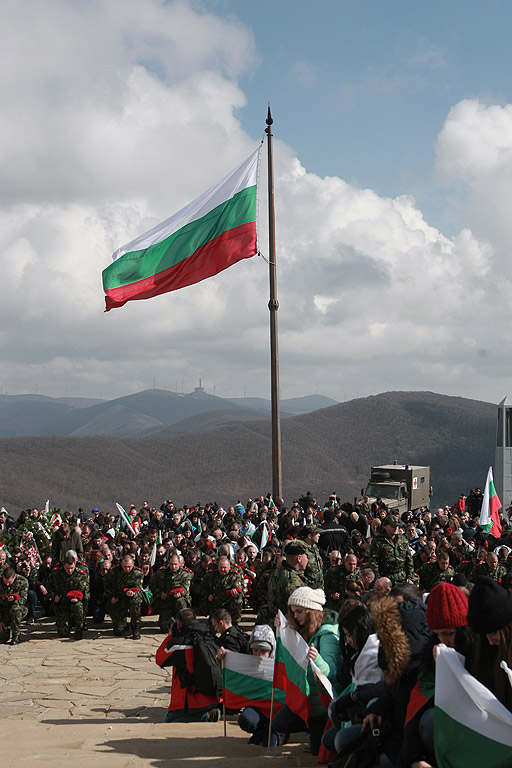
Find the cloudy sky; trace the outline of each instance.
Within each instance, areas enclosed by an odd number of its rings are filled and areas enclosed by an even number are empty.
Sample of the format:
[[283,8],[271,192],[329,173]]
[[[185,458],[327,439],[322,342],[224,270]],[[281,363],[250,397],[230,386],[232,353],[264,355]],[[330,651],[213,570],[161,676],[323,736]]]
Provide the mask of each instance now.
[[[510,39],[512,5],[506,1],[436,0],[417,4],[406,0],[322,0],[314,6],[301,0],[205,0],[201,2],[150,0],[14,0],[0,4],[0,36],[2,47],[0,131],[0,392],[112,398],[151,387],[189,391],[199,383],[223,397],[269,396],[268,266],[258,256],[196,286],[104,313],[101,273],[114,250],[181,208],[250,154],[263,136],[268,100],[274,117],[281,385],[283,398],[319,392],[340,401],[390,390],[427,390],[496,402],[512,392],[511,340],[512,126]],[[261,193],[260,246],[267,252],[265,193]]]

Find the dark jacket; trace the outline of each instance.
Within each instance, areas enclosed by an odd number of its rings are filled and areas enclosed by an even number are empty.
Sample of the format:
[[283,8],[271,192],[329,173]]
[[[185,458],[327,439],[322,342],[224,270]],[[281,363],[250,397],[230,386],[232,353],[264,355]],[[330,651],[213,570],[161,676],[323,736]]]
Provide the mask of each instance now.
[[385,692],[379,699],[368,707],[367,712],[381,715],[384,719],[383,728],[384,736],[382,750],[392,762],[396,764],[402,745],[407,707],[411,692],[416,682],[422,659],[423,649],[431,635],[426,622],[426,605],[419,601],[406,601],[397,605],[392,597],[384,597],[372,605],[372,612],[380,642],[379,663],[383,669],[386,686]]
[[248,640],[248,636],[242,632],[237,626],[231,626],[218,637],[215,637],[215,641],[220,649],[222,646],[224,649],[240,653],[249,653]]
[[195,690],[194,683],[193,644],[194,634],[199,633],[208,634],[208,628],[199,621],[195,620],[180,628],[176,628],[174,632],[166,637],[156,652],[156,664],[162,667],[167,666],[173,667],[169,710],[183,716],[190,714],[195,715],[212,709],[219,702],[216,698],[206,695]]

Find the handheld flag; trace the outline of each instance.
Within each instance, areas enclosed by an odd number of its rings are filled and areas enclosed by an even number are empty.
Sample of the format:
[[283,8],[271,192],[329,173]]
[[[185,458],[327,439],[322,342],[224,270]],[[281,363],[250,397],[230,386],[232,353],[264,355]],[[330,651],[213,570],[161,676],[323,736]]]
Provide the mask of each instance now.
[[309,684],[307,678],[308,661],[307,656],[309,646],[303,638],[293,629],[289,625],[284,615],[279,611],[280,624],[277,628],[276,649],[276,658],[274,676],[274,687],[285,691],[286,705],[307,724],[309,719]]
[[269,536],[268,526],[267,525],[265,521],[262,525],[262,532],[260,544],[260,548],[262,551],[268,542]]
[[[227,650],[223,666],[223,678],[224,700],[225,707],[232,710],[238,710],[247,706],[255,707],[267,717],[270,716],[274,670],[274,659],[257,657],[247,654],[242,654]],[[284,691],[276,690],[274,696],[274,714],[278,711],[284,703]]]
[[494,484],[492,467],[489,466],[483,498],[479,523],[481,527],[493,536],[497,538],[501,537],[502,528],[499,516],[499,510],[503,507],[497,493]]
[[214,275],[243,259],[253,257],[257,251],[256,204],[258,163],[260,153],[259,149],[223,179],[171,217],[117,250],[112,257],[113,263],[103,271],[103,286],[106,297],[106,311],[124,305],[127,301],[145,299],[191,285]]
[[130,531],[134,537],[138,536],[129,517],[124,508],[120,504],[116,502],[116,506],[126,526]]
[[481,765],[487,768],[505,768],[509,765],[512,752],[512,715],[494,695],[465,669],[463,659],[455,650],[440,646],[436,656],[435,711],[434,719],[436,760],[439,768],[464,768],[475,765]]
[[156,540],[153,546],[150,558],[150,565],[152,568],[155,564],[157,555],[157,545]]

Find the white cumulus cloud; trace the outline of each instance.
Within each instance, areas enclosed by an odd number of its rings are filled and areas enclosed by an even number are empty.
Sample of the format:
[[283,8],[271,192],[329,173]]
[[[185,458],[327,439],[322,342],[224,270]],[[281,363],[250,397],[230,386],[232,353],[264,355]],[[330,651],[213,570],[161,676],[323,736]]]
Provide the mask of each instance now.
[[[0,311],[0,376],[4,392],[40,391],[52,395],[116,396],[151,386],[192,389],[201,377],[206,388],[224,396],[269,395],[268,265],[258,256],[196,286],[104,314],[100,275],[114,249],[158,223],[223,176],[252,151],[259,139],[244,132],[237,115],[247,100],[239,79],[258,64],[258,52],[251,31],[235,20],[221,18],[192,3],[157,0],[100,0],[79,4],[68,0],[24,0],[0,5],[0,33],[5,65],[0,71],[4,108],[0,114],[0,265],[2,280]],[[438,172],[448,185],[463,180],[474,197],[464,230],[449,237],[428,223],[411,196],[384,197],[341,180],[308,173],[286,143],[276,141],[276,195],[281,384],[285,398],[318,390],[338,399],[393,389],[426,389],[493,399],[511,382],[495,329],[494,274],[511,220],[506,206],[499,203],[499,191],[507,188],[510,146],[505,139],[511,107],[483,107],[476,102],[463,102],[452,109],[438,139]],[[260,235],[265,256],[265,197],[262,192]],[[492,197],[484,213],[476,210],[485,193]]]

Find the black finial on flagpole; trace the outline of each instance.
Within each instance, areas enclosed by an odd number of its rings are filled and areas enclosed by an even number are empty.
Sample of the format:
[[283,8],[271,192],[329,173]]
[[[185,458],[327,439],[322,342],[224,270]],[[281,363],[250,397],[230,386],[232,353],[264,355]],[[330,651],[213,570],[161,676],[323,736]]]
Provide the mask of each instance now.
[[[273,119],[271,115],[270,102],[268,106],[268,111],[266,121],[267,126],[271,126],[273,123]],[[268,133],[268,128],[264,131],[267,133]]]

